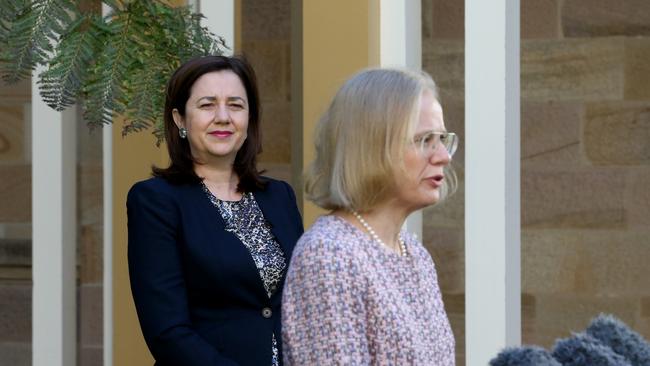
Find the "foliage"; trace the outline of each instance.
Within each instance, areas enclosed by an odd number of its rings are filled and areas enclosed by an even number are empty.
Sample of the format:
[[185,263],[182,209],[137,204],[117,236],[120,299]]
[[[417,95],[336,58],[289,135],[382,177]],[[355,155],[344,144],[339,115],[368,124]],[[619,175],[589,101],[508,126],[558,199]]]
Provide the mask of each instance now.
[[80,101],[85,119],[91,127],[110,124],[118,114],[125,119],[123,134],[152,128],[159,142],[163,135],[162,118],[165,84],[170,75],[182,62],[199,55],[220,54],[226,46],[222,38],[217,37],[201,25],[202,15],[191,11],[190,7],[173,7],[161,0],[102,1],[110,8],[109,14],[103,17],[90,11],[81,9],[77,0],[1,0],[0,5],[0,77],[9,84],[31,76],[39,65],[44,70],[38,76],[39,91],[44,101],[52,108],[60,111]]

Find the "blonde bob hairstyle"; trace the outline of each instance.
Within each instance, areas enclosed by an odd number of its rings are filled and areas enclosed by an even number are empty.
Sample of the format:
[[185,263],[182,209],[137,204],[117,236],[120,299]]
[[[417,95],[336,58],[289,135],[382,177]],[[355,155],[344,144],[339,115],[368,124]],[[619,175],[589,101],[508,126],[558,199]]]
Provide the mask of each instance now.
[[[341,209],[367,211],[387,199],[399,183],[398,175],[404,171],[403,159],[405,151],[412,143],[419,116],[421,94],[429,89],[437,100],[438,96],[436,85],[430,76],[424,72],[415,72],[398,69],[367,69],[353,76],[340,88],[316,126],[315,139],[316,157],[307,170],[305,177],[305,186],[307,197],[320,207],[330,210]],[[448,165],[445,169],[445,178],[441,191],[440,200],[452,193],[456,186],[456,176]]]

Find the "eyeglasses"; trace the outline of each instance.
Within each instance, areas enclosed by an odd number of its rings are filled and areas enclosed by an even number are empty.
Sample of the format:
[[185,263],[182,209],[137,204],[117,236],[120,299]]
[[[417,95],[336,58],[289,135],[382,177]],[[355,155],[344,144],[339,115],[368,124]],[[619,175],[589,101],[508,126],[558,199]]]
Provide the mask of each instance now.
[[424,156],[433,153],[441,144],[445,148],[450,156],[453,156],[458,146],[458,139],[456,134],[452,132],[441,132],[431,131],[419,136],[414,139],[415,147],[416,145]]

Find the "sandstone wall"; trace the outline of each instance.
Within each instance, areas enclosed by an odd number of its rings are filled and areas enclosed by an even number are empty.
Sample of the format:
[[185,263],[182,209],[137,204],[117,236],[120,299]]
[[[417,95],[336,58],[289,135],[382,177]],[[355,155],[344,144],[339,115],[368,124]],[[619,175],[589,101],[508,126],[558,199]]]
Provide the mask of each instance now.
[[262,103],[262,124],[263,152],[259,161],[260,168],[267,170],[266,175],[291,182],[291,59],[290,39],[291,35],[290,0],[273,1],[255,0],[242,1],[242,51],[238,52],[246,56],[253,66],[257,74]]
[[[521,0],[521,46],[522,280],[523,342],[550,347],[555,339],[584,328],[590,319],[600,312],[613,312],[645,337],[650,338],[650,267],[645,265],[650,255],[650,88],[650,3],[642,0]],[[423,0],[423,66],[440,85],[446,121],[450,130],[464,133],[464,7],[462,0]],[[457,340],[458,364],[464,364],[464,192],[462,184],[457,195],[439,207],[426,209],[424,239],[436,262],[447,308]],[[454,160],[462,183],[464,154],[462,145]]]

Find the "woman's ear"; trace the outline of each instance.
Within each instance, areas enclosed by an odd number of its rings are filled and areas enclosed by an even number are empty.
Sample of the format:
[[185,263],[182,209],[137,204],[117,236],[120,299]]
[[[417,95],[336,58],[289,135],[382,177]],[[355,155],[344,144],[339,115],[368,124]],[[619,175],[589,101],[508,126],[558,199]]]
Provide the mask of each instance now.
[[172,111],[172,116],[174,121],[178,129],[185,127],[184,124],[184,118],[183,118],[178,110],[179,109],[174,108]]

